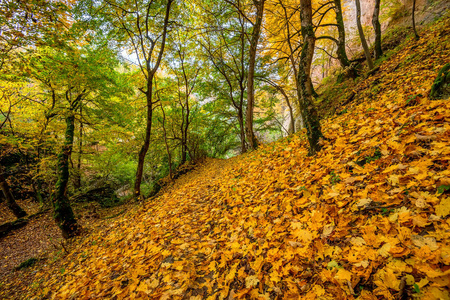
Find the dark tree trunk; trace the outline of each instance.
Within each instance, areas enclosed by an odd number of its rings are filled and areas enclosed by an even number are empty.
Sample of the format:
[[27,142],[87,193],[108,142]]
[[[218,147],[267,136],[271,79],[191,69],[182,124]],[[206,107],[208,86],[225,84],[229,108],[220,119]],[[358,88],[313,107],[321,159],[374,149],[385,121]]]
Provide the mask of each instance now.
[[74,114],[76,107],[81,99],[81,95],[71,104],[71,108],[66,117],[66,128],[64,144],[58,156],[58,179],[56,185],[56,189],[53,201],[55,219],[62,232],[64,238],[68,238],[77,235],[79,228],[77,223],[67,195],[67,190],[69,179],[69,162],[73,146],[75,126],[75,118]]
[[79,135],[78,146],[79,150],[78,154],[76,170],[76,176],[74,184],[75,189],[80,189],[81,187],[81,159],[83,151],[82,146],[83,148],[83,130],[82,111],[82,106],[80,106],[80,114],[79,131]]
[[420,37],[417,32],[415,24],[415,12],[416,0],[413,0],[412,13],[412,23],[414,34],[416,39],[419,39]]
[[360,2],[359,0],[355,0],[356,8],[356,13],[357,11],[356,18],[357,26],[360,38],[362,45],[366,58],[370,70],[374,69],[373,68],[373,63],[369,49],[368,45],[366,41],[361,23],[361,13]]
[[0,187],[5,197],[7,206],[17,218],[21,218],[26,216],[27,214],[16,202],[9,188],[9,186],[3,174],[2,175],[2,171],[0,168]]
[[350,65],[350,63],[346,53],[346,44],[345,29],[344,25],[342,9],[341,2],[340,0],[334,0],[334,8],[336,15],[336,20],[338,31],[337,56],[341,66],[346,67]]
[[149,148],[152,127],[153,107],[152,97],[153,83],[153,73],[149,78],[147,82],[147,90],[146,94],[147,102],[147,110],[146,129],[144,143],[141,148],[139,153],[138,160],[138,165],[136,175],[135,186],[134,188],[135,192],[135,196],[138,200],[141,195],[140,189],[142,180],[144,167],[145,157]]
[[321,149],[320,140],[323,137],[317,112],[313,102],[312,95],[313,90],[310,78],[311,66],[314,53],[315,43],[315,38],[312,20],[312,13],[311,0],[301,0],[300,3],[301,31],[303,39],[303,44],[298,71],[297,88],[301,114],[306,128],[309,145],[309,154],[314,155]]
[[239,109],[238,107],[238,120],[240,132],[241,151],[241,153],[245,153],[247,150],[246,146],[245,131],[244,121],[243,110],[241,106]]
[[257,149],[258,143],[253,130],[253,123],[254,99],[255,95],[254,88],[254,78],[256,58],[257,48],[258,42],[260,35],[263,17],[265,0],[252,0],[257,10],[256,15],[256,19],[255,23],[253,27],[250,45],[249,58],[248,76],[247,85],[247,96],[246,125],[246,134],[248,143],[250,149]]
[[173,179],[172,162],[171,152],[169,146],[167,137],[167,133],[165,125],[166,117],[163,105],[160,103],[163,116],[162,123],[164,138],[165,145],[168,157],[169,171],[169,177],[171,181]]
[[373,14],[372,23],[375,33],[375,43],[374,47],[375,53],[375,59],[379,59],[382,55],[381,38],[381,25],[379,21],[380,4],[381,0],[375,0],[375,5]]

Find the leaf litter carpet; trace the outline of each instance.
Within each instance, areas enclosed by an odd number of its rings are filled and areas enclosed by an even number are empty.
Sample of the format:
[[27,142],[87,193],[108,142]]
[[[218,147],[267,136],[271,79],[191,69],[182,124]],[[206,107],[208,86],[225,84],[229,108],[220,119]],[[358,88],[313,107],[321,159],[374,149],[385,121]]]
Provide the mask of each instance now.
[[[450,115],[448,100],[430,100],[427,95],[436,74],[450,56],[448,44],[449,35],[438,35],[448,29],[448,19],[437,24],[418,41],[411,40],[388,61],[383,63],[378,73],[359,83],[357,98],[344,114],[322,121],[324,135],[329,139],[316,157],[308,157],[303,132],[271,144],[264,145],[256,151],[228,160],[207,160],[200,168],[184,176],[162,195],[111,224],[107,230],[93,233],[82,240],[73,252],[66,257],[63,270],[41,269],[35,277],[36,284],[25,291],[29,298],[39,299],[46,296],[53,299],[353,299],[393,299],[403,297],[430,299],[449,299],[450,273],[449,123]],[[363,102],[375,79],[379,86],[376,98]]]

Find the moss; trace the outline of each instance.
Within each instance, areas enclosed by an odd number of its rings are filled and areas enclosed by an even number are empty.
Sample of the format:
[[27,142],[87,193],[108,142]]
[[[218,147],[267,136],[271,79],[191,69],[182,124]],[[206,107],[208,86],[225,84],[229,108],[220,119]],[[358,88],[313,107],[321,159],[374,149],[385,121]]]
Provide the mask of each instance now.
[[39,260],[38,258],[30,258],[20,264],[19,266],[15,268],[15,270],[19,270],[27,268],[32,266],[36,264]]
[[431,88],[431,90],[430,97],[433,99],[448,98],[448,97],[450,93],[450,63],[447,63],[439,72]]

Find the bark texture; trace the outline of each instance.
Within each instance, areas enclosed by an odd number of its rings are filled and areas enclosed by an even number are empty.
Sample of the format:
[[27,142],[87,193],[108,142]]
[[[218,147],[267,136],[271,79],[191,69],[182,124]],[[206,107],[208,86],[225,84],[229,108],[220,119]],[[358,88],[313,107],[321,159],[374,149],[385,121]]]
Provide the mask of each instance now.
[[58,179],[56,185],[56,189],[53,201],[55,221],[61,230],[64,238],[69,238],[78,234],[79,227],[67,196],[67,190],[69,179],[69,162],[73,146],[75,126],[75,118],[74,114],[76,107],[81,99],[81,95],[71,104],[71,108],[66,117],[66,128],[64,144],[58,156]]
[[309,149],[309,154],[312,155],[316,154],[321,148],[320,140],[323,136],[321,129],[317,111],[314,105],[312,96],[313,92],[313,88],[310,78],[312,60],[313,58],[316,38],[315,37],[312,20],[312,13],[311,0],[300,0],[301,31],[303,39],[303,44],[298,71],[297,90],[299,100],[301,115],[304,121],[304,124],[307,130],[307,135],[310,148]]

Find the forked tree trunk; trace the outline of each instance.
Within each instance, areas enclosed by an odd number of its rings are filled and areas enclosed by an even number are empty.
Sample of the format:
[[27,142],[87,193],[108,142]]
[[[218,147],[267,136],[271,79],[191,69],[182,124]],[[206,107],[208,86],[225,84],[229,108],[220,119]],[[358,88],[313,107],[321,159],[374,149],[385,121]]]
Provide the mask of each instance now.
[[334,7],[336,15],[336,20],[338,31],[337,56],[341,66],[346,67],[350,65],[350,63],[346,53],[346,46],[345,29],[344,25],[342,9],[341,2],[340,0],[334,0]]
[[379,59],[382,55],[381,38],[381,25],[379,21],[380,4],[381,0],[375,0],[375,5],[372,19],[372,23],[375,33],[375,43],[374,47],[375,53],[375,59]]
[[257,10],[255,24],[254,24],[251,38],[249,56],[249,61],[247,87],[247,96],[246,125],[246,134],[249,148],[253,149],[257,148],[258,144],[257,140],[254,134],[253,125],[254,99],[255,95],[254,88],[254,78],[256,59],[258,41],[260,36],[261,29],[263,17],[265,0],[252,0]]
[[16,202],[9,188],[9,186],[3,174],[1,168],[0,170],[0,187],[6,199],[6,204],[7,206],[17,218],[21,218],[26,216],[27,214]]
[[304,45],[302,49],[298,71],[297,90],[299,100],[301,115],[304,121],[305,126],[307,130],[307,135],[310,148],[309,149],[309,154],[312,155],[316,154],[321,148],[320,140],[323,136],[321,129],[317,111],[314,105],[312,97],[313,89],[310,78],[311,66],[314,53],[315,43],[315,38],[312,20],[312,13],[311,0],[300,0],[301,31]]
[[361,42],[366,58],[369,68],[371,71],[373,68],[373,63],[369,49],[368,45],[366,41],[361,23],[361,13],[360,2],[359,0],[355,0],[356,8],[356,18],[357,26]]
[[75,108],[81,99],[81,96],[78,97],[71,106],[71,109],[66,117],[66,128],[64,144],[58,156],[58,179],[56,185],[56,189],[53,201],[55,220],[62,232],[64,238],[74,237],[79,231],[79,227],[67,196],[67,190],[69,179],[69,161],[73,146],[75,126],[75,115],[74,117]]

